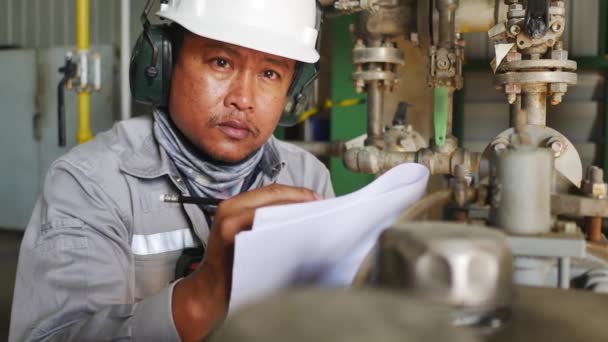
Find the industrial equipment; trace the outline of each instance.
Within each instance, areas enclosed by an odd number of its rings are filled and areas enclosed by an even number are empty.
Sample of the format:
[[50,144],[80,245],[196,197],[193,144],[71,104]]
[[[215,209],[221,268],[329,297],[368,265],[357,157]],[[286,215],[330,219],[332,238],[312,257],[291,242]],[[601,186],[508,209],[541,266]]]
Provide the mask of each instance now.
[[[449,308],[452,325],[472,327],[483,340],[492,341],[528,339],[573,340],[583,336],[585,341],[602,341],[608,338],[598,321],[588,322],[584,336],[574,331],[552,334],[549,327],[551,302],[567,297],[572,304],[580,297],[581,305],[567,309],[584,314],[584,310],[594,310],[596,316],[608,315],[605,295],[569,289],[567,294],[551,288],[575,288],[606,292],[608,285],[608,242],[602,234],[602,218],[608,217],[608,188],[601,168],[593,165],[584,173],[581,159],[573,144],[566,136],[547,126],[547,103],[558,106],[570,87],[577,84],[577,63],[569,59],[562,38],[566,27],[566,1],[558,0],[409,0],[320,1],[330,13],[356,13],[355,43],[352,55],[355,71],[351,76],[356,91],[367,93],[367,136],[363,147],[344,144],[343,164],[352,172],[379,174],[401,163],[414,162],[426,165],[432,174],[445,175],[447,181],[442,189],[431,193],[404,213],[400,220],[382,236],[362,267],[354,283],[355,287],[377,287],[403,290]],[[493,72],[496,89],[504,93],[510,108],[510,126],[489,142],[483,153],[471,152],[461,147],[452,133],[454,91],[463,87],[464,42],[459,33],[460,26],[486,31],[494,43],[495,57],[487,71]],[[429,67],[426,82],[433,90],[433,107],[427,112],[433,119],[433,135],[427,147],[413,127],[406,129],[398,114],[392,125],[384,126],[383,118],[385,98],[401,82],[396,68],[408,68],[408,62],[394,41],[398,38],[412,41],[420,49],[427,49]],[[540,307],[534,314],[546,331],[537,331],[521,322],[530,312],[526,307]],[[421,223],[433,208],[440,214],[437,221]],[[534,292],[539,296],[518,295]],[[539,287],[532,290],[521,285]],[[402,104],[397,113],[405,111]]]

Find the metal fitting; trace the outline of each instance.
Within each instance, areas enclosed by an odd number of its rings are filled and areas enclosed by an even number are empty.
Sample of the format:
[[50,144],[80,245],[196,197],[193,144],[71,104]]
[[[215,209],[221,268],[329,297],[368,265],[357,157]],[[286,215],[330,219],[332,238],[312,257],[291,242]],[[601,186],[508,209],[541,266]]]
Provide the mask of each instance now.
[[555,158],[559,158],[563,153],[566,145],[564,143],[559,137],[552,137],[547,141],[546,146],[551,149],[553,153]]
[[583,191],[587,196],[598,199],[603,199],[607,197],[608,193],[608,184],[604,183],[604,170],[596,166],[590,166],[587,170],[586,177],[583,183]]
[[509,28],[509,32],[513,35],[516,36],[521,32],[521,28],[517,25],[513,25]]

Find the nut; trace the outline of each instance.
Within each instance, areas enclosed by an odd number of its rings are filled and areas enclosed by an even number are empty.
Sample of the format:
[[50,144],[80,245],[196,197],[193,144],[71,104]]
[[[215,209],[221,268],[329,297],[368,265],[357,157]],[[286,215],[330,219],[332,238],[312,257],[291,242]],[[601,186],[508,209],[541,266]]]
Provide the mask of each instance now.
[[569,221],[556,221],[555,223],[554,230],[555,232],[569,234],[573,234],[578,232],[578,227],[575,222]]
[[551,28],[554,32],[559,33],[562,29],[562,27],[560,23],[553,23],[555,24],[551,25]]
[[566,50],[561,49],[561,50],[554,49],[551,53],[551,59],[556,60],[568,60],[568,51]]
[[521,92],[521,86],[520,84],[516,84],[508,83],[510,84],[505,84],[504,89],[505,93],[510,94],[520,94]]
[[549,92],[552,93],[566,93],[568,89],[568,84],[566,83],[551,83],[549,88]]
[[513,35],[516,36],[521,32],[521,28],[517,25],[513,25],[509,28],[509,32]]
[[583,189],[586,194],[593,198],[601,199],[606,198],[606,197],[608,193],[608,184],[604,183],[593,183],[585,182],[585,185]]

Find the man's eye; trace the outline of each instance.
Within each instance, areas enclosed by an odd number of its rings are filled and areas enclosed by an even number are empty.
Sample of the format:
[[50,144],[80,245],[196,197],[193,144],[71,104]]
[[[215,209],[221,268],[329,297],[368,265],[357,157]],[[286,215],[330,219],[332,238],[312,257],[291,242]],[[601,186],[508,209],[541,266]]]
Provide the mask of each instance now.
[[228,61],[222,58],[215,58],[213,61],[214,65],[220,68],[222,68],[224,69],[229,67],[230,65]]
[[280,77],[278,73],[272,70],[265,70],[263,74],[265,78],[272,79],[272,80],[277,79]]

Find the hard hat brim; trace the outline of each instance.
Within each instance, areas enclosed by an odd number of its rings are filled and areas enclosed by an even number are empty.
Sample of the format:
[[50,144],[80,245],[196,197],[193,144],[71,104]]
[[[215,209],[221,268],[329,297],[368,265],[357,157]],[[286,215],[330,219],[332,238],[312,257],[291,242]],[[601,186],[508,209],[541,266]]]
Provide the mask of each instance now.
[[[203,22],[195,17],[184,16],[172,11],[164,11],[156,13],[160,17],[175,22],[194,34],[211,39],[216,40],[275,55],[306,63],[316,63],[320,58],[319,54],[314,47],[310,48],[303,44],[299,46],[294,46],[293,36],[289,36],[256,27],[251,27],[236,23],[230,23],[235,26],[233,30],[224,30],[219,28],[225,27],[227,23],[221,23],[216,20],[208,19]],[[316,30],[313,30],[315,35],[313,41],[316,41]]]

